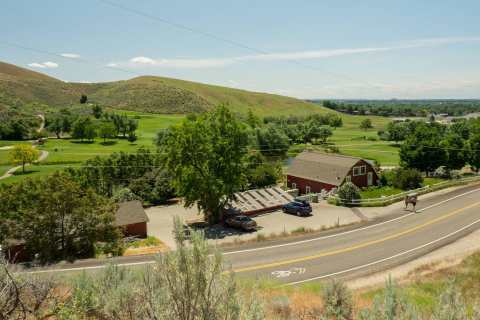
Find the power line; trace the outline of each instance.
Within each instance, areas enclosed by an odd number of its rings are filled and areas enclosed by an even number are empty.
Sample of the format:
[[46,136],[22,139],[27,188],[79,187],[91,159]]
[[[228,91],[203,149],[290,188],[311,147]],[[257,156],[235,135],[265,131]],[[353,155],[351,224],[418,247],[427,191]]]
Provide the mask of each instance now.
[[142,76],[143,74],[138,73],[134,71],[116,66],[111,66],[103,64],[86,59],[82,57],[76,58],[72,58],[66,57],[61,54],[45,50],[22,45],[20,44],[1,40],[0,43],[6,46],[12,47],[26,51],[28,51],[56,57],[73,62],[80,63],[89,64],[94,66],[112,70],[116,70],[136,76]]
[[[129,12],[142,17],[171,26],[172,27],[213,39],[217,41],[226,43],[230,45],[262,55],[270,55],[272,53],[240,42],[223,37],[213,33],[208,32],[182,24],[138,10],[137,9],[125,6],[113,1],[107,0],[96,0],[99,2],[124,11]],[[320,68],[306,64],[294,59],[286,60],[288,63],[308,69],[325,73],[357,83],[366,84],[372,87],[381,87],[380,85],[374,84],[369,84],[366,80],[359,81],[349,76],[335,72],[329,71],[324,68]]]

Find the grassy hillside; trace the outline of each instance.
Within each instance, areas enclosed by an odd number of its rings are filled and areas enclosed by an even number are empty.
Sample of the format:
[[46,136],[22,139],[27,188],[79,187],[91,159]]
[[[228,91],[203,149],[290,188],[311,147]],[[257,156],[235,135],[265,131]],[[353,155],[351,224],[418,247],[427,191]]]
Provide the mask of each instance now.
[[55,107],[63,107],[78,103],[81,94],[87,94],[91,102],[95,102],[107,107],[117,109],[168,114],[181,114],[205,111],[221,103],[228,105],[231,110],[241,113],[246,113],[250,108],[260,116],[270,115],[306,114],[317,112],[328,112],[323,107],[297,99],[276,95],[253,92],[174,79],[160,77],[146,76],[123,81],[90,84],[72,83],[67,83],[42,74],[5,63],[0,63],[0,107],[33,103],[40,103]]

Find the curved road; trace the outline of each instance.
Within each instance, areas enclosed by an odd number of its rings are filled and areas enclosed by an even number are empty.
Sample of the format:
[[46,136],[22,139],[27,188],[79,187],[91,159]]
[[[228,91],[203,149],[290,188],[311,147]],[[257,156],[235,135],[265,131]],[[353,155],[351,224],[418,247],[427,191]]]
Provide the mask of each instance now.
[[[480,227],[480,189],[478,185],[463,188],[419,202],[421,208],[415,213],[398,209],[388,220],[373,222],[362,227],[341,232],[310,235],[305,237],[260,244],[252,244],[240,248],[224,250],[225,260],[240,277],[264,277],[276,279],[284,283],[293,284],[333,277],[353,277],[390,268],[424,254],[459,238]],[[108,261],[127,266],[132,266],[150,263],[154,260],[154,256],[138,256],[99,260],[92,259],[79,261],[69,265],[58,265],[46,270],[38,270],[34,272],[71,271],[102,268]]]

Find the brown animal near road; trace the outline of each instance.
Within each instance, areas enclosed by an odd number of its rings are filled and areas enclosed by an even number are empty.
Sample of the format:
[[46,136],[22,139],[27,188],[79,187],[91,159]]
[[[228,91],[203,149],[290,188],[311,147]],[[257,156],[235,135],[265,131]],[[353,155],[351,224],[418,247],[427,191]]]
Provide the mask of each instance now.
[[412,204],[414,213],[416,210],[417,198],[417,194],[410,194],[406,195],[404,200],[405,202],[405,209],[407,209],[409,204]]

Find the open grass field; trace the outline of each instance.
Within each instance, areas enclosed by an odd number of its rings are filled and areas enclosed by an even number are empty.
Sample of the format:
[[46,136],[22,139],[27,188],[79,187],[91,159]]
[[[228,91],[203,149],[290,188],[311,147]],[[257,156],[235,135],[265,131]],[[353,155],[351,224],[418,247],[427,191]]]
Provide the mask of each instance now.
[[[389,142],[378,140],[377,131],[384,129],[391,120],[383,117],[369,116],[358,116],[342,115],[343,121],[343,127],[334,130],[333,135],[328,142],[333,142],[339,149],[342,154],[354,156],[378,161],[383,166],[395,166],[399,164],[398,147]],[[363,130],[359,128],[361,121],[366,118],[372,119],[373,129]]]
[[[133,145],[123,139],[107,140],[106,144],[98,137],[93,143],[81,142],[69,139],[62,139],[50,138],[40,149],[50,152],[48,158],[38,165],[29,167],[29,173],[25,175],[18,174],[0,182],[5,183],[14,182],[26,177],[35,177],[68,167],[79,167],[83,161],[96,156],[105,156],[118,151],[133,152],[142,146],[149,148],[153,146],[153,141],[158,131],[178,123],[183,119],[185,115],[164,115],[131,111],[121,111],[120,113],[133,117],[139,121],[139,127],[137,133],[138,139]],[[343,154],[357,156],[377,160],[383,165],[398,165],[398,148],[382,141],[371,141],[367,139],[378,139],[377,131],[384,128],[389,119],[378,117],[370,117],[375,128],[365,131],[359,128],[360,122],[366,117],[343,115],[344,126],[333,131],[333,135],[329,141],[337,145]],[[0,149],[0,167],[8,163],[8,151]],[[14,141],[2,141],[3,145],[10,145],[19,143]],[[8,166],[0,169],[6,171]]]
[[[26,174],[22,175],[20,171],[13,176],[0,181],[0,183],[11,183],[29,177],[36,177],[69,167],[75,167],[80,166],[83,161],[96,156],[105,156],[115,152],[125,151],[126,152],[133,152],[142,146],[149,148],[153,146],[153,139],[158,131],[169,126],[180,122],[185,117],[182,115],[168,115],[150,114],[126,111],[122,112],[136,118],[139,122],[139,127],[137,132],[138,140],[133,144],[123,139],[107,140],[107,144],[103,144],[103,140],[98,138],[92,143],[81,142],[69,139],[62,139],[50,138],[44,145],[39,147],[40,150],[48,151],[49,155],[46,160],[37,165],[29,166]],[[3,165],[8,163],[8,150],[0,150],[0,175],[4,173],[12,165]],[[11,141],[4,145],[16,144],[19,142]]]
[[98,138],[92,143],[75,141],[70,139],[50,139],[41,149],[48,151],[49,155],[45,162],[49,164],[71,162],[75,162],[79,163],[93,157],[107,155],[116,152],[124,151],[127,152],[133,152],[140,147],[152,147],[155,136],[158,131],[180,122],[184,116],[178,115],[167,115],[149,114],[134,112],[121,112],[136,118],[139,122],[139,127],[137,132],[138,140],[133,144],[123,139],[107,140],[107,144],[103,144],[103,140]]

